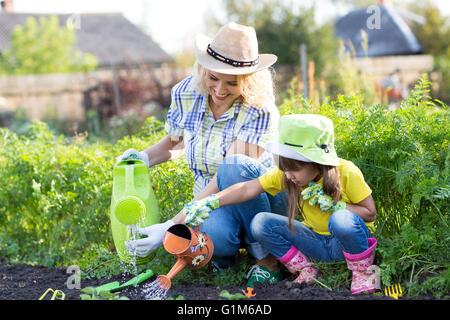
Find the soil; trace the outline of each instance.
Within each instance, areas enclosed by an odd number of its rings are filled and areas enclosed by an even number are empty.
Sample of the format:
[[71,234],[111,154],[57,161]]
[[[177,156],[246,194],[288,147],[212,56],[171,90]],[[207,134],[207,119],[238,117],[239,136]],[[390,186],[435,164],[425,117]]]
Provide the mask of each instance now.
[[[0,261],[0,300],[38,300],[48,288],[62,290],[65,294],[65,300],[80,300],[81,289],[85,287],[94,287],[118,280],[121,284],[130,279],[134,275],[119,275],[111,279],[82,279],[80,289],[68,289],[66,282],[70,276],[65,268],[48,268],[40,266],[34,266],[23,264],[7,264]],[[330,291],[325,288],[295,284],[290,281],[284,280],[272,285],[255,283],[254,291],[256,295],[248,300],[393,300],[393,298],[378,294],[368,294],[352,295],[348,288]],[[182,283],[180,280],[176,286],[172,286],[166,296],[176,298],[181,296],[188,300],[228,300],[219,296],[223,289],[232,294],[242,293],[243,287],[231,286],[218,287],[199,284]],[[146,289],[155,278],[155,276],[140,284],[125,289],[120,292],[120,296],[125,296],[132,300],[146,300]],[[52,294],[48,294],[43,300],[49,300]]]

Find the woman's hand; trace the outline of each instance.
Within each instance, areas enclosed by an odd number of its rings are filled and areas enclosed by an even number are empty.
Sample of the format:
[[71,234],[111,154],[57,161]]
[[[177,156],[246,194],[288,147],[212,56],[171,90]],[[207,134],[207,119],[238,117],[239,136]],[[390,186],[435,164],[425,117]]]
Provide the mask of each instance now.
[[129,159],[136,159],[141,160],[146,164],[148,168],[150,167],[148,154],[144,151],[140,151],[140,152],[132,148],[131,148],[127,150],[122,154],[122,155],[116,158],[117,162],[118,162]]
[[132,240],[125,242],[125,246],[129,252],[133,255],[135,254],[140,257],[145,257],[155,250],[159,248],[163,241],[164,235],[168,228],[175,224],[172,220],[169,220],[164,223],[155,224],[145,228],[140,228],[137,230],[139,234],[148,236],[142,239],[136,240]]

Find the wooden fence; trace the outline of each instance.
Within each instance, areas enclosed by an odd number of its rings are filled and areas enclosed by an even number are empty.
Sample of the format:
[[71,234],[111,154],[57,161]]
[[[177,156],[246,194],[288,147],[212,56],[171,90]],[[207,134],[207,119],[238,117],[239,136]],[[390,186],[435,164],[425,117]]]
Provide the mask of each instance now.
[[[130,74],[130,70],[118,70],[112,69],[85,73],[63,74],[31,75],[0,77],[0,113],[6,114],[22,107],[30,120],[50,118],[65,121],[84,121],[86,117],[87,101],[86,94],[103,83],[112,83],[113,87],[118,87],[118,80],[123,73]],[[157,79],[160,87],[169,87],[189,74],[189,69],[158,68],[150,70],[132,70],[133,74],[142,74],[142,81],[146,81],[151,78]],[[120,91],[115,89],[117,95],[111,99],[120,106]],[[170,96],[170,88],[166,91]],[[147,97],[151,98],[151,92]]]

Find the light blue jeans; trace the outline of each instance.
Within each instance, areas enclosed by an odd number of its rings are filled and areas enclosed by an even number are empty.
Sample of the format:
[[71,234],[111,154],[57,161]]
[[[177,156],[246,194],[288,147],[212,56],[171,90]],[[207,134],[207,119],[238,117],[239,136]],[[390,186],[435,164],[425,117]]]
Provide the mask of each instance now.
[[[255,198],[246,202],[219,208],[211,212],[209,218],[204,221],[199,230],[209,235],[213,242],[214,246],[214,251],[212,259],[212,263],[220,269],[227,268],[234,265],[236,256],[243,243],[246,244],[250,253],[257,259],[262,259],[268,255],[268,251],[258,243],[252,235],[250,228],[250,224],[255,215],[261,212],[272,212],[285,215],[286,209],[281,194],[274,196],[267,193],[263,193]],[[237,183],[252,180],[264,174],[269,169],[262,164],[258,160],[239,154],[226,157],[223,162],[219,167],[217,173],[217,183],[220,191],[228,187]]]
[[318,234],[301,222],[297,221],[294,222],[294,233],[292,233],[288,226],[288,218],[268,212],[262,212],[255,216],[251,224],[251,231],[254,239],[258,242],[273,255],[278,258],[284,256],[293,245],[307,256],[323,262],[342,261],[345,259],[343,251],[352,254],[356,254],[361,253],[368,249],[368,239],[372,235],[361,217],[348,210],[338,210],[331,215],[328,224],[328,229],[331,235],[324,235]]

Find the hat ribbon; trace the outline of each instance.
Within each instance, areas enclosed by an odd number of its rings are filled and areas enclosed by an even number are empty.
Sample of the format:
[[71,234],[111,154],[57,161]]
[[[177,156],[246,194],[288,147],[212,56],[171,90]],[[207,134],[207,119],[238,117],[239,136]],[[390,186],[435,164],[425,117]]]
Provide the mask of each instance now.
[[207,52],[208,54],[217,60],[226,63],[235,67],[249,67],[257,65],[259,60],[259,56],[256,60],[250,61],[239,61],[228,58],[218,53],[211,48],[209,44],[208,43]]

